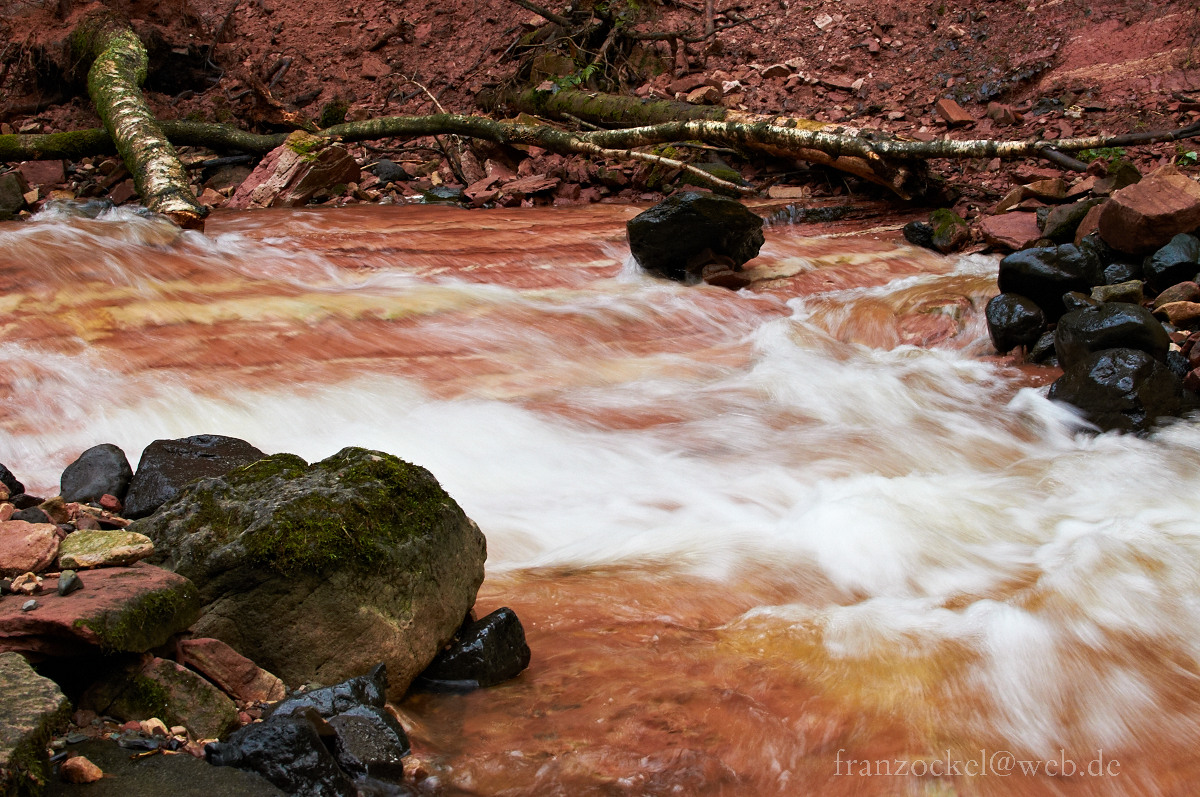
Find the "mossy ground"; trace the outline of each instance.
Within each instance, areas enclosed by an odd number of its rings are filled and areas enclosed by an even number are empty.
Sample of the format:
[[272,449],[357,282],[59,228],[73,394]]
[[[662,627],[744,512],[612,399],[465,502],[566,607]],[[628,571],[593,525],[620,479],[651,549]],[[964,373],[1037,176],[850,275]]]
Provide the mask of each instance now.
[[199,617],[200,600],[196,587],[190,582],[184,581],[175,589],[150,592],[125,604],[121,611],[105,613],[95,617],[76,620],[76,625],[88,628],[96,635],[101,648],[107,652],[116,651],[141,652],[163,643],[170,634],[187,627]]

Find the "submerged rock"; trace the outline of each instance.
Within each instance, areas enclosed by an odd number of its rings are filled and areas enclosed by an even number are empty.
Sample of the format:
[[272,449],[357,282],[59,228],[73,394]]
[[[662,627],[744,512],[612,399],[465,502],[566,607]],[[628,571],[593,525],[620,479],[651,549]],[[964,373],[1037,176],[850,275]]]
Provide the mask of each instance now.
[[446,650],[442,651],[421,675],[416,685],[426,689],[464,689],[493,686],[516,676],[528,666],[531,659],[531,652],[526,642],[523,628],[516,614],[509,608],[503,607],[475,622],[466,623]]
[[1184,406],[1182,384],[1166,365],[1146,352],[1137,349],[1119,348],[1099,351],[1086,356],[1067,369],[1062,377],[1053,383],[1048,394],[1049,399],[1068,403],[1080,410],[1083,417],[1103,431],[1113,430],[1139,432],[1148,431],[1158,419],[1178,415]]
[[732,199],[711,194],[695,192],[679,192],[627,221],[627,236],[632,254],[642,268],[650,272],[678,281],[699,281],[704,267],[715,262],[736,270],[757,255],[764,242],[762,218]]
[[293,686],[311,682],[337,682],[385,660],[392,676],[391,690],[396,698],[453,635],[483,580],[484,536],[428,471],[381,452],[350,448],[311,466],[292,454],[275,455],[216,478],[197,481],[151,517],[136,522],[132,528],[151,537],[157,548],[154,560],[196,582],[206,609],[194,628],[195,634],[220,639]]
[[157,439],[144,449],[125,498],[124,516],[133,519],[145,517],[176,496],[185,485],[200,478],[221,476],[234,469],[267,457],[265,453],[244,440],[218,435],[203,434],[177,439]]
[[1108,349],[1126,348],[1145,351],[1159,361],[1165,362],[1170,340],[1166,330],[1150,311],[1138,305],[1118,302],[1110,302],[1073,311],[1062,316],[1055,331],[1055,348],[1061,365],[1066,370],[1090,353]]
[[1036,343],[1047,327],[1045,315],[1035,302],[1025,297],[1009,293],[1001,293],[988,302],[985,313],[989,334],[994,346],[999,353],[1004,354],[1019,346],[1029,349]]

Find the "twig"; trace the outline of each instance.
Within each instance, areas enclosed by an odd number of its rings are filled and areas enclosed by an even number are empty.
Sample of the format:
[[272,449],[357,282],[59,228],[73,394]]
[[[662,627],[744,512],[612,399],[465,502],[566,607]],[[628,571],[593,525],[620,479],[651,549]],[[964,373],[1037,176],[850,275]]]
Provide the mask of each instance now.
[[1039,155],[1054,164],[1071,171],[1080,172],[1086,172],[1088,168],[1088,164],[1050,147],[1044,147],[1039,150]]
[[563,27],[572,27],[572,22],[568,19],[528,0],[511,0],[509,1],[538,14],[544,18]]
[[282,57],[278,63],[279,64],[267,85],[268,90],[274,87],[279,80],[284,76],[289,69],[293,61],[292,57]]

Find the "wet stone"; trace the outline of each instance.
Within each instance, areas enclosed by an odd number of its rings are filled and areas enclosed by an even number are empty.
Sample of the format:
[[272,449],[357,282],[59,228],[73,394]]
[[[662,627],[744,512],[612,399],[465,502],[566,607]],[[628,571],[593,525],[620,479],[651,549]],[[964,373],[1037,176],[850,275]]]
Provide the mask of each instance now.
[[403,728],[393,715],[384,708],[367,705],[360,705],[329,719],[328,724],[336,731],[339,742],[336,749],[336,756],[343,770],[356,777],[367,776],[378,778],[403,778],[403,760],[410,752],[409,740]]
[[247,465],[266,457],[265,453],[244,440],[226,436],[205,434],[176,439],[161,439],[153,441],[143,452],[125,498],[125,517],[133,519],[148,516],[178,494],[184,485],[201,478],[222,476],[238,467]]
[[1151,312],[1138,305],[1114,302],[1072,311],[1061,318],[1055,332],[1055,346],[1062,367],[1068,368],[1091,353],[1107,349],[1121,348],[1142,350],[1160,361],[1164,361],[1170,344],[1169,337],[1162,325]]
[[1189,234],[1180,234],[1175,236],[1164,246],[1145,259],[1143,269],[1146,281],[1154,290],[1164,290],[1180,282],[1195,278],[1200,270],[1200,238]]
[[279,789],[294,795],[320,795],[324,797],[355,797],[357,791],[351,779],[341,768],[325,744],[319,731],[309,719],[301,717],[277,717],[265,722],[248,725],[234,732],[226,742],[209,743],[205,748],[205,758],[214,766],[232,767],[257,773]]
[[328,718],[349,710],[357,705],[369,705],[381,707],[385,704],[388,682],[386,665],[381,663],[375,666],[368,674],[348,679],[332,686],[296,693],[281,701],[272,708],[270,716],[289,716],[312,708],[321,717]]
[[1046,330],[1046,321],[1044,313],[1031,299],[1014,294],[1002,293],[990,300],[985,311],[989,334],[997,351],[1002,354],[1020,346],[1031,348]]
[[64,501],[85,503],[98,501],[104,494],[110,494],[120,499],[126,494],[133,472],[124,453],[118,446],[111,444],[101,444],[86,450],[62,472],[60,490]]
[[1178,415],[1183,407],[1182,384],[1166,365],[1145,352],[1133,349],[1119,348],[1094,352],[1070,366],[1051,387],[1047,398],[1065,402],[1079,409],[1083,417],[1102,431],[1114,431],[1147,432],[1160,418]]
[[493,686],[516,676],[529,665],[531,655],[520,620],[511,609],[504,607],[477,621],[465,624],[447,649],[440,653],[422,674],[419,685],[425,688],[436,688],[441,684],[474,685],[480,687]]
[[762,218],[732,199],[698,192],[678,192],[627,221],[627,236],[632,254],[642,268],[652,273],[679,281],[694,282],[700,279],[703,267],[719,258],[728,259],[728,267],[736,271],[757,255],[764,242]]

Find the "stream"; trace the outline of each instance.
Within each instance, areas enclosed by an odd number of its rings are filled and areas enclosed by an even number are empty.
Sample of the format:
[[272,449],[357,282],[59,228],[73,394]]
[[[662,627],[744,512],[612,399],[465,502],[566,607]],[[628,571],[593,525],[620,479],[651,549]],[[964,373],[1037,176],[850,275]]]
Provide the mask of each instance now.
[[0,458],[34,493],[55,494],[60,470],[88,446],[111,441],[134,463],[151,440],[209,433],[238,436],[268,452],[291,451],[313,462],[351,444],[383,450],[428,468],[487,535],[488,564],[477,613],[509,605],[522,620],[534,658],[529,669],[510,683],[466,695],[411,695],[399,707],[430,790],[449,795],[1186,795],[1200,778],[1200,425],[1182,421],[1147,438],[1088,434],[1071,412],[1043,398],[1048,376],[993,356],[982,309],[995,290],[996,257],[945,257],[906,245],[894,231],[856,231],[852,225],[773,222],[748,290],[679,285],[647,277],[629,259],[623,224],[639,209],[600,204],[578,208],[477,211],[421,206],[216,213],[202,236],[120,209],[92,220],[59,208],[0,231]]

